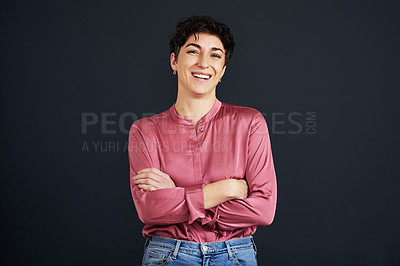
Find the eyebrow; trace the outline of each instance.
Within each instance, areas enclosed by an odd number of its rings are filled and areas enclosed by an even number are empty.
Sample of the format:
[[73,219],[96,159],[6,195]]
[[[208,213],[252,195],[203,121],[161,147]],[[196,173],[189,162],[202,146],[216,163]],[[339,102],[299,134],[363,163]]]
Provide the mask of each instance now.
[[[193,43],[190,43],[186,45],[185,48],[187,48],[189,46],[193,46],[199,49],[201,49],[201,46],[197,44]],[[220,52],[224,53],[222,49],[215,47],[211,48],[212,51],[222,51]]]

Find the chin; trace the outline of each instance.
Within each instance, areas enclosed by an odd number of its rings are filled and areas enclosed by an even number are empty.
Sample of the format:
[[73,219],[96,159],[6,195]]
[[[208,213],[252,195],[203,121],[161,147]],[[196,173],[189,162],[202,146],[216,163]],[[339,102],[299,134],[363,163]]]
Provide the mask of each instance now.
[[191,89],[192,93],[199,96],[208,95],[212,93],[212,90],[210,89],[192,89],[192,91]]

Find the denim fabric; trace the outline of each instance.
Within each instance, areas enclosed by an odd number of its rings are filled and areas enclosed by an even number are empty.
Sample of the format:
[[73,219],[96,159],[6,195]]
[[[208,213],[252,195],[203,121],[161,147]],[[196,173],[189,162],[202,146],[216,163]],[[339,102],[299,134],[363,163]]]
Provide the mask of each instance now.
[[199,243],[168,238],[163,237],[153,236],[150,240],[146,241],[144,254],[142,264],[143,266],[152,265],[205,265],[209,266],[214,265],[257,265],[256,255],[257,251],[254,241],[252,237],[247,237],[225,241]]

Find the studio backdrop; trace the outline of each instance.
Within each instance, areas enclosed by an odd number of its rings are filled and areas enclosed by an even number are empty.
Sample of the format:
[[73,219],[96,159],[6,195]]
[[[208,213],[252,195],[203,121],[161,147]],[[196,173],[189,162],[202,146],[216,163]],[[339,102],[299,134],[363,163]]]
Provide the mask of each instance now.
[[278,201],[275,219],[270,226],[258,228],[254,236],[258,249],[258,265],[400,265],[399,166],[398,109],[399,69],[399,4],[395,1],[232,1],[182,1],[5,1],[0,8],[2,149],[0,194],[1,200],[1,258],[4,265],[140,265],[143,252],[142,222],[138,218],[130,192],[128,152],[128,132],[133,121],[167,110],[175,103],[178,83],[170,68],[169,37],[179,19],[193,15],[210,15],[231,27],[237,45],[222,81],[217,87],[217,98],[223,102],[255,108],[262,113],[268,124],[278,185]]

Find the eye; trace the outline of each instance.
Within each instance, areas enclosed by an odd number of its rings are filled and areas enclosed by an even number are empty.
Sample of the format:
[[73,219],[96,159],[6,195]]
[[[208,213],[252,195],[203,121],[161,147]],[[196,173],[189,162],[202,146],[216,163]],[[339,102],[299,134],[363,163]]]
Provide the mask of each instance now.
[[217,58],[220,59],[221,57],[221,55],[217,54],[213,54],[211,55],[213,58]]
[[192,54],[198,54],[198,51],[196,50],[190,50],[188,51],[187,52],[187,53]]

